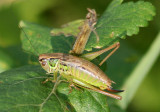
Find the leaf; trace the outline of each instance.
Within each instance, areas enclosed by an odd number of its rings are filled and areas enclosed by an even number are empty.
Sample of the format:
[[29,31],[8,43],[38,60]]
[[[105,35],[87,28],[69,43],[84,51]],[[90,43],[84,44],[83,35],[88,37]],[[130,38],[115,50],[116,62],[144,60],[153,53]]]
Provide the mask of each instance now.
[[112,112],[128,112],[124,110],[123,109],[116,105],[112,104],[112,106],[110,106]]
[[72,45],[74,38],[69,38],[62,36],[50,36],[50,31],[51,29],[46,27],[34,24],[27,22],[20,21],[20,26],[23,30],[23,32],[21,36],[22,46],[25,51],[33,53],[33,54],[38,56],[40,54],[44,53],[48,53],[59,52],[68,53],[72,46]]
[[126,109],[128,105],[131,101],[134,96],[135,93],[139,86],[143,80],[154,64],[156,60],[160,54],[160,43],[159,45],[160,39],[160,32],[157,37],[153,42],[151,45],[151,46],[147,52],[142,58],[131,73],[130,75],[124,83],[123,88],[127,90],[127,91],[120,95],[124,96],[123,97],[123,99],[120,103],[119,101],[119,106],[120,104],[121,108]]
[[76,20],[74,21],[64,25],[63,26],[62,28],[55,28],[52,30],[51,31],[51,35],[54,36],[58,36],[63,34],[63,35],[67,37],[68,36],[75,36],[75,38],[80,31],[80,26],[82,26],[84,22],[84,20]]
[[120,4],[124,1],[122,0],[112,0],[112,1],[109,5],[107,9],[108,11],[113,9],[120,5],[122,5]]
[[[119,39],[120,38],[124,39],[125,35],[131,36],[138,33],[139,29],[139,27],[143,27],[147,25],[147,21],[152,20],[152,18],[155,14],[154,8],[151,4],[147,2],[139,1],[135,3],[132,2],[121,4],[122,0],[114,0],[109,7],[98,21],[96,26],[96,30],[100,38],[100,40],[98,44],[97,44],[96,40],[96,36],[92,33],[86,46],[85,49],[89,51],[93,48],[100,48],[106,46],[108,46]],[[32,24],[25,22],[21,22],[20,25],[23,26],[25,32],[31,42],[26,42],[25,38],[28,39],[23,34],[22,38],[23,48],[27,51],[34,53],[37,49],[37,54],[53,52],[59,52],[68,53],[69,50],[71,50],[73,41],[75,39],[72,37],[64,37],[63,35],[59,36],[52,36],[51,37],[49,32],[52,29],[38,25]],[[64,35],[68,35],[68,33],[73,33],[72,35],[76,35],[77,29],[73,30],[73,28],[78,27],[78,26],[80,22],[76,21],[70,23],[68,27],[63,28],[62,31],[66,31]],[[54,29],[58,32],[55,34],[60,33],[61,35],[60,29]],[[65,49],[63,49],[63,45],[67,45]],[[35,49],[33,52],[33,49],[29,47],[33,47]],[[73,32],[70,32],[72,28]],[[64,44],[59,44],[59,43],[63,43]],[[25,29],[27,30],[29,31],[25,31]],[[27,46],[29,48],[25,48]],[[72,27],[70,26],[73,25]]]
[[[75,90],[71,92],[73,93],[68,94],[69,91],[66,92],[65,90],[68,89],[68,85],[66,86],[67,85],[63,83],[63,84],[59,85],[59,88],[58,86],[57,91],[61,93],[62,94],[68,95],[67,96],[67,97],[70,102],[69,102],[71,106],[73,106],[76,111],[77,112],[100,112],[98,111],[105,112],[109,112],[109,109],[107,103],[106,96],[103,95],[95,92],[94,91],[86,90],[86,89],[84,90],[82,89],[78,91],[79,90]],[[64,88],[64,84],[65,85],[66,88]]]
[[[26,111],[33,112],[37,111],[42,112],[42,111],[47,112],[55,111],[60,112],[65,111],[69,111],[73,110],[77,112],[95,112],[99,111],[104,112],[109,112],[106,100],[106,96],[104,96],[104,95],[86,90],[80,90],[80,91],[73,89],[72,93],[69,94],[69,92],[68,83],[63,83],[59,84],[57,89],[55,89],[54,88],[54,84],[50,82],[46,82],[45,84],[41,83],[47,78],[47,76],[44,72],[40,66],[25,66],[5,72],[4,72],[0,74],[0,104],[0,111],[7,111],[18,112],[16,111],[22,112]],[[54,92],[53,93],[53,88],[56,91]]]
[[114,0],[109,7],[104,13],[98,21],[96,26],[96,30],[100,38],[100,40],[98,44],[96,42],[96,36],[92,33],[88,42],[85,49],[90,51],[92,48],[108,46],[119,38],[125,39],[123,38],[126,36],[132,36],[133,34],[137,34],[139,31],[139,27],[143,27],[148,25],[147,21],[153,20],[152,19],[155,14],[155,9],[153,5],[148,2],[140,1],[139,1],[135,3],[131,2],[120,4],[123,1],[121,0]]
[[[112,2],[104,13],[98,20],[97,24],[96,25],[96,31],[98,34],[100,38],[100,40],[98,44],[96,41],[96,35],[93,33],[92,33],[88,42],[86,46],[85,50],[90,51],[93,49],[91,48],[100,48],[102,47],[111,45],[114,42],[119,40],[119,38],[124,39],[126,35],[127,36],[132,36],[133,34],[137,34],[139,31],[139,27],[143,27],[147,26],[148,22],[148,21],[152,20],[153,16],[155,16],[155,10],[154,6],[150,3],[149,2],[139,1],[135,3],[131,2],[121,4],[123,0],[113,0]],[[74,35],[74,36],[77,35],[78,31],[77,29],[73,29],[77,27],[81,25],[77,22],[75,21],[70,23],[68,24],[71,24],[67,27],[67,25],[64,30],[64,28],[52,30],[53,31],[59,31],[55,34],[62,34],[62,31],[66,37],[67,35],[67,33]],[[67,29],[68,31],[66,34],[65,30]],[[73,25],[72,28],[70,25]]]
[[[14,112],[21,111],[37,111],[41,109],[41,107],[43,111],[53,110],[62,111],[66,108],[62,108],[61,103],[55,95],[52,95],[48,101],[46,103],[46,100],[49,94],[51,93],[53,84],[50,83],[42,84],[42,81],[48,77],[46,76],[45,75],[45,74],[39,66],[26,66],[24,67],[23,67],[8,71],[0,74],[1,77],[0,78],[1,83],[0,86],[0,102],[1,106],[0,107],[0,111],[10,111]],[[50,106],[52,105],[57,105],[55,106]],[[50,100],[53,100],[51,103]]]

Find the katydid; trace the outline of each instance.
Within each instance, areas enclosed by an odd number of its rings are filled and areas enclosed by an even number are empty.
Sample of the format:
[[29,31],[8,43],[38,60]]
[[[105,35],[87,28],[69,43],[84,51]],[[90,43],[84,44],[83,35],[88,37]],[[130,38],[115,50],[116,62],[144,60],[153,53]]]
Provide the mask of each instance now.
[[[57,74],[57,72],[65,78],[67,79],[70,84],[70,85],[74,85],[80,87],[90,89],[94,91],[98,92],[116,99],[121,99],[121,96],[109,93],[103,90],[107,89],[108,91],[115,92],[121,92],[124,90],[116,90],[112,89],[111,84],[115,82],[111,81],[100,68],[92,63],[91,62],[79,57],[68,54],[60,53],[50,53],[48,54],[41,54],[39,57],[39,61],[43,69],[44,69],[49,73],[53,73]],[[119,42],[114,44],[108,48],[93,53],[94,57],[94,58],[99,55],[115,47],[116,50],[118,46],[119,48]],[[89,55],[93,59],[92,53],[87,54],[83,55],[90,60]],[[108,55],[110,56],[113,52],[112,52]],[[102,60],[101,64],[103,62]]]
[[[56,78],[57,73],[58,73],[62,76],[67,79],[67,80],[70,84],[71,87],[72,85],[80,87],[89,89],[97,92],[111,97],[117,99],[121,100],[122,98],[121,96],[109,93],[110,92],[102,91],[105,90],[105,89],[112,92],[123,92],[123,90],[116,90],[112,89],[111,83],[115,83],[107,77],[107,76],[100,68],[89,61],[87,60],[92,60],[103,53],[111,49],[113,49],[108,56],[106,56],[99,65],[101,66],[119,47],[119,42],[116,43],[110,46],[109,47],[96,52],[84,54],[79,57],[71,55],[74,54],[81,54],[84,50],[85,45],[88,40],[89,36],[92,30],[96,35],[98,34],[95,31],[94,26],[96,23],[96,14],[95,10],[88,9],[88,10],[91,15],[87,16],[87,20],[83,27],[82,31],[80,32],[80,36],[76,41],[71,52],[69,52],[73,54],[56,53],[42,54],[39,55],[39,61],[43,69],[47,71],[47,73],[53,73],[55,78]],[[79,48],[81,45],[82,44],[83,44],[83,48]],[[28,39],[30,42],[32,44],[26,34],[25,34]],[[81,40],[81,43],[80,45],[79,41],[77,40]],[[97,36],[97,40],[99,40],[99,37]],[[84,26],[88,26],[86,27],[84,27]]]

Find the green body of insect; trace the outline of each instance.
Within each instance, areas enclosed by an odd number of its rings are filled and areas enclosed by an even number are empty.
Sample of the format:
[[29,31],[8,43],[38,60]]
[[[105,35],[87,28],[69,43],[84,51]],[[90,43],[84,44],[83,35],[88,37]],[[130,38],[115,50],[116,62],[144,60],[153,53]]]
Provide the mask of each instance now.
[[72,55],[61,53],[51,53],[49,54],[41,54],[39,57],[39,61],[43,69],[44,69],[49,73],[55,73],[59,72],[60,74],[70,82],[78,86],[90,89],[98,92],[109,96],[117,99],[121,99],[121,96],[115,95],[102,90],[106,89],[110,91],[116,92],[120,92],[120,91],[112,89],[111,85],[113,81],[110,80],[101,69],[92,63],[82,58],[77,57]]

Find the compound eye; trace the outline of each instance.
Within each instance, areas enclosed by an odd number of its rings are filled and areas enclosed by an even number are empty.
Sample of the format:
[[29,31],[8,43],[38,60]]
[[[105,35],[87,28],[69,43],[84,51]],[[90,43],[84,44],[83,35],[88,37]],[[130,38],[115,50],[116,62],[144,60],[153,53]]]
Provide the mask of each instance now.
[[42,66],[45,66],[46,65],[46,61],[42,61]]

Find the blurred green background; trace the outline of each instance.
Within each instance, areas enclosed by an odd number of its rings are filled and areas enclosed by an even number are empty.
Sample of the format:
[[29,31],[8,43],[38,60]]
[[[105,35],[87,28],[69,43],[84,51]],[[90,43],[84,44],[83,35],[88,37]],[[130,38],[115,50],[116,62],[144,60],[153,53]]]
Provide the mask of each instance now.
[[[112,0],[0,0],[0,72],[13,68],[21,66],[28,64],[28,56],[21,48],[20,34],[20,30],[18,26],[20,20],[24,20],[51,27],[59,27],[64,24],[77,19],[81,19],[85,18],[87,12],[86,8],[92,8],[96,9],[97,13],[101,15],[111,1]],[[157,61],[139,88],[133,100],[126,111],[131,112],[160,112],[160,96],[159,98],[160,91],[159,87],[160,83],[159,78],[160,80],[160,56]],[[144,28],[140,28],[140,33],[132,37],[128,37],[125,41],[135,50],[141,55],[144,55],[150,45],[160,30],[160,7],[159,9],[160,4],[159,0],[144,0],[152,3],[156,8],[156,15],[153,21],[149,22],[148,27]],[[132,0],[124,0],[125,3]],[[137,1],[133,0],[131,1]]]

